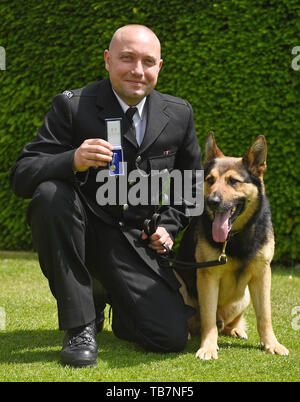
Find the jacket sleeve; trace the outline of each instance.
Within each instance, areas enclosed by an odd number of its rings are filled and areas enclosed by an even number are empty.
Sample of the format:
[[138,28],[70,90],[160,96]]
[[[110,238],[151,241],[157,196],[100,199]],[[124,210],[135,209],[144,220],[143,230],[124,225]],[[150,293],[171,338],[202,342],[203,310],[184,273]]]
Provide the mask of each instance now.
[[52,107],[45,118],[44,124],[39,128],[37,136],[28,144],[24,148],[12,169],[10,175],[10,181],[13,192],[18,196],[26,198],[31,198],[37,186],[41,183],[50,179],[75,180],[75,176],[72,169],[73,160],[75,149],[72,144],[72,117],[69,97],[62,94],[55,96],[52,102]]
[[[184,190],[185,184],[183,179],[184,177],[184,171],[191,171],[192,181],[187,183],[192,185],[190,194],[194,197],[197,191],[200,191],[196,187],[197,185],[203,186],[202,183],[196,183],[196,171],[202,170],[201,152],[195,130],[195,126],[192,107],[187,101],[187,103],[189,114],[188,125],[180,148],[176,157],[175,168],[181,172],[183,197],[182,205],[176,205],[172,204],[169,206],[164,206],[160,208],[161,220],[160,225],[166,228],[168,232],[174,240],[179,231],[184,229],[190,223],[190,216],[187,212],[187,207],[189,206],[184,198]],[[202,195],[202,188],[201,186],[200,192]]]

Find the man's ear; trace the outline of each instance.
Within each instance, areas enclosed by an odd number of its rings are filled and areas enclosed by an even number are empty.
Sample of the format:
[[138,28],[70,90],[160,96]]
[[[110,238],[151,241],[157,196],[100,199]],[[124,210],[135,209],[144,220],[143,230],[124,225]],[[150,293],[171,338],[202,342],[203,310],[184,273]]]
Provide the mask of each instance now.
[[104,54],[105,66],[106,70],[109,71],[109,50],[105,49],[107,50],[104,50]]
[[267,152],[267,146],[265,136],[261,135],[257,137],[257,138],[246,153],[244,154],[243,158],[243,162],[246,167],[257,177],[262,179],[267,166],[266,164]]
[[163,64],[163,59],[160,59],[159,64],[159,72]]
[[205,148],[205,155],[204,164],[207,164],[211,159],[224,156],[224,155],[221,151],[216,144],[216,143],[213,131],[210,131],[208,134],[206,141]]

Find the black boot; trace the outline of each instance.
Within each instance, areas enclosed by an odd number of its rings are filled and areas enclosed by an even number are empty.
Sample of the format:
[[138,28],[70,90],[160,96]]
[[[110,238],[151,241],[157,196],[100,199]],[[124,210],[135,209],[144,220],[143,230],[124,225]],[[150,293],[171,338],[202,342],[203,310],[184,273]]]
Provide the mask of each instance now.
[[94,366],[97,364],[97,358],[98,346],[96,340],[96,326],[94,322],[89,323],[89,324],[75,328],[70,329],[65,332],[65,336],[62,350],[61,355],[61,359],[63,364],[70,365],[75,367],[79,367]]

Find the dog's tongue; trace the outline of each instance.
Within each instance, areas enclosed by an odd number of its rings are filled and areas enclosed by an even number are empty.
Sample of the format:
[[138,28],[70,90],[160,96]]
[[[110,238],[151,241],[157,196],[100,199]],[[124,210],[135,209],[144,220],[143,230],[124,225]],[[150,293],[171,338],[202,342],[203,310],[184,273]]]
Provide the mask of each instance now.
[[221,213],[223,214],[216,212],[214,222],[213,220],[212,228],[212,232],[213,240],[216,242],[225,242],[227,238],[228,234],[229,226],[229,219],[231,212],[232,211],[227,211],[229,212]]

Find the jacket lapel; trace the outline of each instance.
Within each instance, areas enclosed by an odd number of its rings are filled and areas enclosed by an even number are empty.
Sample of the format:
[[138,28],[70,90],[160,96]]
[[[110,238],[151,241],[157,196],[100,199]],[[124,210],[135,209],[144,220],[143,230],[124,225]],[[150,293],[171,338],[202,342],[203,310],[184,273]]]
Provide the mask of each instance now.
[[119,103],[112,90],[111,85],[109,79],[105,79],[100,83],[99,92],[97,97],[96,104],[99,109],[98,116],[103,120],[107,118],[118,118],[123,117],[124,113]]
[[140,153],[144,152],[147,148],[151,146],[161,134],[163,130],[168,123],[169,119],[169,115],[167,113],[167,106],[161,96],[158,92],[154,90],[149,94],[147,102],[148,111],[146,131],[142,142],[140,148]]

